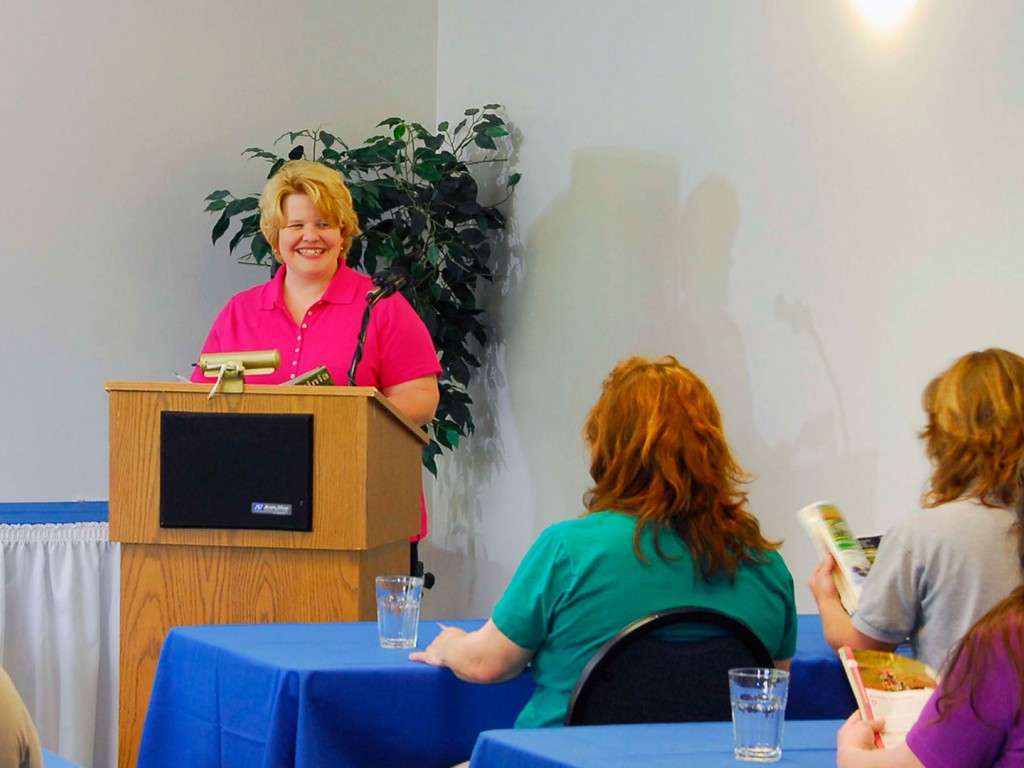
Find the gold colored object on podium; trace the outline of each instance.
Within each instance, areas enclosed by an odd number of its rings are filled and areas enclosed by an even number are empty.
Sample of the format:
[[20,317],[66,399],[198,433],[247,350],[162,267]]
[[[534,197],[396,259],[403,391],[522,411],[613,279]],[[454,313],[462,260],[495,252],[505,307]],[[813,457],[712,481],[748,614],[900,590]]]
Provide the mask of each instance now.
[[245,374],[258,375],[272,373],[280,366],[280,354],[277,349],[269,350],[237,352],[209,353],[200,356],[198,364],[206,377],[217,379],[209,396],[212,397],[218,389],[226,393],[242,393]]

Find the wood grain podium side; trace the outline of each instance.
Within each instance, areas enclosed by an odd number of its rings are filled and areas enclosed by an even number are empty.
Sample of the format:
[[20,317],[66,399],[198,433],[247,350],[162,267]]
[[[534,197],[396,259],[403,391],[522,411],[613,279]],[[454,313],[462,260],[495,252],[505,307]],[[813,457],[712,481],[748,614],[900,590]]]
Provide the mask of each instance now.
[[[110,402],[110,539],[121,543],[121,623],[119,701],[119,768],[134,767],[161,646],[173,626],[220,623],[305,622],[369,620],[375,619],[375,576],[385,573],[406,573],[409,566],[409,537],[420,531],[420,450],[426,435],[372,388],[246,386],[244,394],[207,397],[209,386],[168,383],[107,382]],[[312,532],[209,529],[161,529],[159,525],[160,489],[160,413],[164,412],[313,414],[313,528]]]

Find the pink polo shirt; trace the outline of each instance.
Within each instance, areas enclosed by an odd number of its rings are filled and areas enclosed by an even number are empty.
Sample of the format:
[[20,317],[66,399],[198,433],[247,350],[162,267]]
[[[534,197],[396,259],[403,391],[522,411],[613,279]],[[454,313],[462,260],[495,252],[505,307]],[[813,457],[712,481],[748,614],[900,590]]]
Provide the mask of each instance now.
[[[246,375],[246,381],[253,384],[278,384],[326,364],[336,385],[345,385],[356,346],[367,294],[374,286],[370,278],[341,265],[320,301],[310,307],[300,323],[294,321],[284,302],[283,283],[287,267],[283,265],[272,280],[235,295],[218,315],[202,348],[202,353],[279,349],[281,364],[277,371],[263,375]],[[378,302],[373,308],[360,363],[356,372],[356,386],[372,386],[380,390],[431,374],[440,375],[441,369],[432,340],[423,322],[403,296],[396,294]],[[213,379],[207,378],[197,366],[190,377],[193,382],[212,383]],[[420,537],[426,534],[426,514],[424,505]]]

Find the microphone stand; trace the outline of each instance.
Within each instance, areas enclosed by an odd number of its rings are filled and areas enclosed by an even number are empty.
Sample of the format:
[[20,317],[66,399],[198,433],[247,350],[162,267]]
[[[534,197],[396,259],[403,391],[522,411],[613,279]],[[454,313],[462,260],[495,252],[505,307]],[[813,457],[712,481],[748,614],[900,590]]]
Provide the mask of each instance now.
[[388,297],[401,290],[408,283],[408,278],[404,271],[395,268],[378,273],[372,277],[375,287],[368,292],[366,296],[367,305],[363,314],[356,347],[348,373],[348,386],[355,386],[355,376],[358,365],[362,358],[364,345],[372,309],[380,300]]
[[[381,300],[388,297],[401,290],[408,283],[408,277],[405,272],[396,267],[379,273],[373,276],[374,288],[366,294],[367,305],[364,311],[356,347],[348,374],[348,386],[355,386],[355,376],[358,365],[362,358],[364,344],[373,307]],[[424,588],[429,589],[435,585],[435,575],[425,571],[424,564],[418,557],[418,541],[411,541],[410,546],[410,573],[414,576],[421,576],[424,580]]]

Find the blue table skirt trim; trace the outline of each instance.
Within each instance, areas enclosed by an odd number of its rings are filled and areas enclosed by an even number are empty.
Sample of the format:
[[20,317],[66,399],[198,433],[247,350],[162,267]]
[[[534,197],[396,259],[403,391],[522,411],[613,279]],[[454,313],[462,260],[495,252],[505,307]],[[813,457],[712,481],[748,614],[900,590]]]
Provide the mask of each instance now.
[[24,502],[0,503],[0,524],[22,525],[27,524],[55,524],[89,522],[108,522],[108,513],[109,505],[107,501],[72,501],[68,502]]

